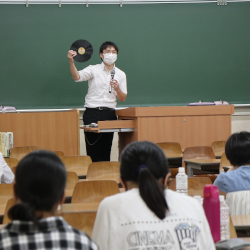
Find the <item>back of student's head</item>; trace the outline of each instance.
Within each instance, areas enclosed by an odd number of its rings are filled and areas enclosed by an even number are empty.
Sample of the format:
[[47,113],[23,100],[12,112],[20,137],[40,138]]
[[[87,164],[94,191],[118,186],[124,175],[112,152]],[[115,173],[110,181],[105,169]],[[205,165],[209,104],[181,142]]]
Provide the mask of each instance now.
[[21,202],[12,207],[9,212],[9,217],[13,220],[36,221],[35,211],[52,211],[55,205],[63,198],[67,175],[65,168],[61,160],[54,153],[42,150],[40,151],[34,151],[22,159],[19,163],[16,169],[15,184],[15,192],[16,196]]
[[[168,210],[168,206],[165,198],[163,181],[168,173],[168,163],[165,155],[159,146],[153,143],[148,141],[141,141],[139,142],[134,142],[128,145],[123,151],[121,155],[120,175],[123,182],[130,181],[138,184],[140,195],[150,210],[155,213],[156,216],[161,219],[164,219]],[[162,179],[161,183],[158,181]]]
[[240,166],[248,164],[250,164],[250,133],[248,132],[242,131],[244,132],[236,133],[232,134],[226,142],[225,151],[226,156],[233,166]]

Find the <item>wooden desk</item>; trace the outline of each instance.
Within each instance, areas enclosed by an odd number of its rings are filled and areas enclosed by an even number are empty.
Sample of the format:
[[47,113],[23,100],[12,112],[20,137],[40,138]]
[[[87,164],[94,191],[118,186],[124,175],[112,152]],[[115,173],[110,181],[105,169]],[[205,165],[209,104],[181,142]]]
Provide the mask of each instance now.
[[137,141],[148,140],[156,143],[165,142],[179,142],[182,148],[197,146],[211,146],[212,141],[226,141],[231,134],[231,116],[234,112],[234,105],[226,105],[224,106],[200,106],[192,107],[188,106],[164,107],[133,107],[116,111],[119,120],[133,120],[135,125],[134,128],[134,132],[126,133],[119,133],[119,149],[120,151],[128,144],[133,141]]
[[179,142],[183,148],[195,146],[210,146],[213,141],[226,141],[231,134],[231,116],[234,112],[234,105],[214,106],[197,106],[193,107],[189,106],[167,107],[133,107],[116,111],[116,115],[118,116],[118,121],[100,121],[97,128],[84,128],[86,131],[99,133],[100,132],[119,132],[119,151],[121,152],[125,146],[134,141],[138,141],[147,140],[155,143],[166,142]]
[[71,203],[67,204],[62,204],[61,207],[61,213],[65,213],[82,212],[96,212],[100,203]]
[[167,154],[167,159],[172,160],[182,160],[183,154],[169,154],[168,156]]
[[239,230],[250,229],[250,215],[231,215],[232,222],[236,230]]
[[6,204],[4,205],[0,205],[0,216],[3,216],[5,211]]
[[201,170],[201,166],[205,166],[210,165],[218,166],[218,169],[219,171],[220,159],[188,159],[190,160],[185,160],[185,162],[187,169],[187,173],[188,177],[192,177],[193,175],[193,169]]
[[53,112],[7,113],[0,113],[0,132],[14,132],[14,147],[31,146],[35,146],[39,149],[43,149],[55,151],[63,151],[65,156],[74,155],[80,155],[80,138],[79,125],[80,127],[79,118],[79,110],[76,109],[68,111]]

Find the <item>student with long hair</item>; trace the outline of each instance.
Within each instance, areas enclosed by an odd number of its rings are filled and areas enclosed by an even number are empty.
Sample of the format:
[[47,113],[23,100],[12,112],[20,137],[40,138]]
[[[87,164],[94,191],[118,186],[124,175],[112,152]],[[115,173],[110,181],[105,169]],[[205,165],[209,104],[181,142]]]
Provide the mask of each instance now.
[[208,223],[201,204],[193,198],[165,189],[169,176],[169,172],[167,160],[163,152],[156,144],[146,141],[132,143],[127,146],[122,153],[121,158],[120,172],[121,182],[126,192],[105,198],[99,206],[92,236],[102,250],[115,250],[120,249],[125,250],[129,249],[138,250],[151,250],[155,249],[164,250],[170,249],[172,250],[191,249],[214,250],[215,248]]
[[62,217],[56,216],[58,207],[63,203],[65,196],[64,190],[67,176],[65,168],[61,161],[54,153],[45,151],[34,151],[22,159],[17,166],[14,187],[14,192],[16,200],[16,204],[9,210],[9,216],[13,221],[0,231],[0,250],[28,250],[35,249],[37,250],[44,249],[48,250],[53,249],[62,250],[73,249],[99,249],[97,245],[84,233],[71,227]]

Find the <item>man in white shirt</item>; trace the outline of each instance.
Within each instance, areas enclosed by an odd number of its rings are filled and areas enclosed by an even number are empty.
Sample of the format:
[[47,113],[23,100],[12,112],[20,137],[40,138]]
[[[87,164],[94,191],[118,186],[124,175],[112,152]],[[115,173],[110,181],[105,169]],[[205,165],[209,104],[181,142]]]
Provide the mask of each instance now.
[[[97,123],[98,121],[109,120],[117,120],[115,113],[116,103],[117,105],[116,98],[121,102],[125,101],[127,94],[127,85],[126,74],[115,66],[115,62],[117,58],[118,50],[117,45],[112,42],[104,42],[100,48],[100,56],[103,62],[101,64],[91,65],[79,71],[76,68],[74,62],[74,57],[78,54],[72,50],[68,51],[68,55],[70,66],[70,71],[75,82],[88,81],[88,92],[85,98],[85,105],[86,111],[84,112],[83,119],[85,125],[92,123]],[[87,153],[91,158],[93,162],[102,161],[110,161],[110,155],[113,137],[113,133],[100,133],[100,134],[85,132],[85,138]],[[113,80],[111,76],[111,71],[115,72]]]
[[0,183],[12,183],[14,179],[14,175],[13,173],[7,164],[3,157],[2,153],[0,151]]

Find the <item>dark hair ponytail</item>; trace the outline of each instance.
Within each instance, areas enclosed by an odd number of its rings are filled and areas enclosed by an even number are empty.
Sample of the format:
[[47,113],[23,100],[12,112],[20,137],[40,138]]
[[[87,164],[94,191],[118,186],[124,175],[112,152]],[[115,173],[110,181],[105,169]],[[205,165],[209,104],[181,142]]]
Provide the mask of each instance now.
[[159,218],[164,220],[166,213],[169,209],[167,203],[164,192],[164,185],[159,182],[159,178],[165,178],[168,172],[168,165],[167,160],[163,152],[156,144],[146,141],[142,141],[140,142],[134,142],[130,144],[126,147],[122,153],[121,158],[121,168],[120,166],[121,179],[124,181],[132,181],[138,184],[140,195],[150,210]]
[[15,187],[15,193],[20,202],[13,206],[9,211],[8,216],[13,220],[31,221],[36,222],[39,218],[36,217],[36,211],[52,211],[55,204],[57,204],[63,197],[67,176],[65,167],[59,157],[51,152],[42,150],[40,151],[34,151],[22,159],[19,163],[16,169],[15,182],[14,189]]
[[37,219],[35,215],[35,212],[34,207],[30,206],[30,204],[26,203],[19,203],[10,208],[10,209],[8,212],[8,217],[12,220],[32,221],[35,222],[37,221]]

